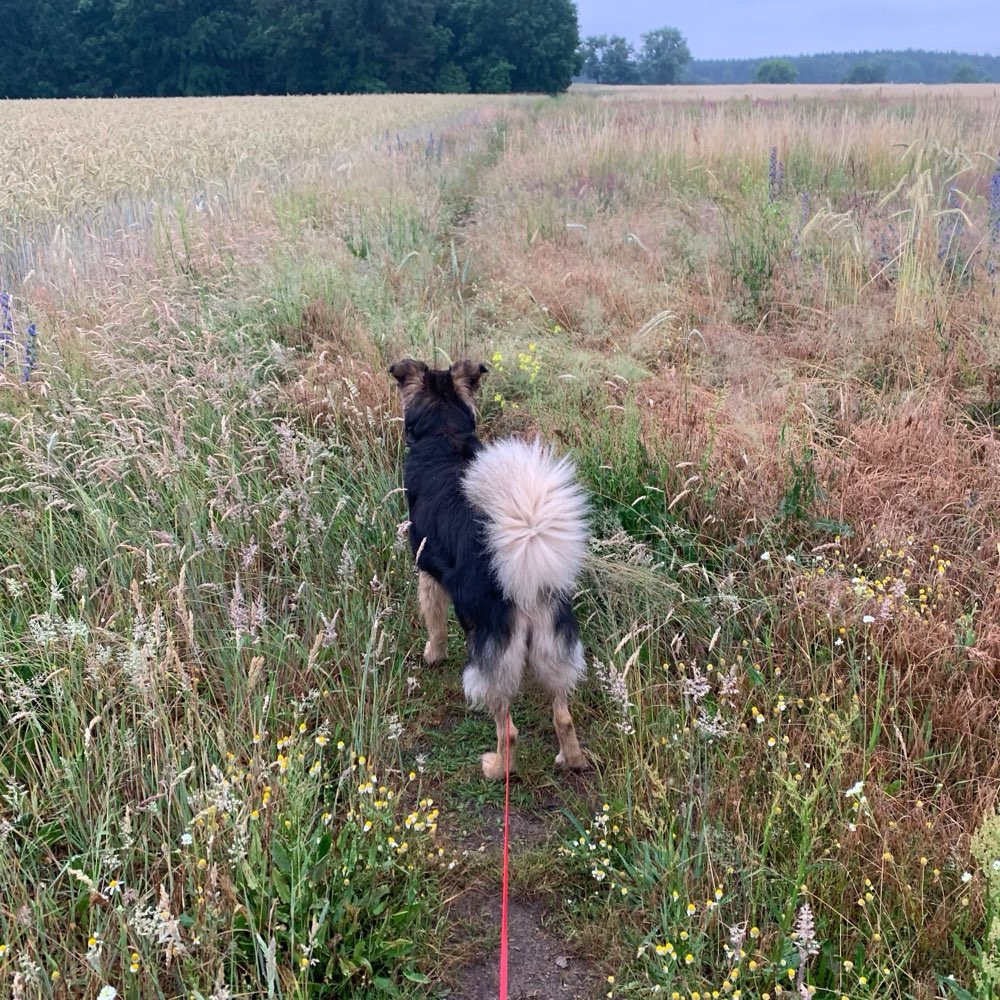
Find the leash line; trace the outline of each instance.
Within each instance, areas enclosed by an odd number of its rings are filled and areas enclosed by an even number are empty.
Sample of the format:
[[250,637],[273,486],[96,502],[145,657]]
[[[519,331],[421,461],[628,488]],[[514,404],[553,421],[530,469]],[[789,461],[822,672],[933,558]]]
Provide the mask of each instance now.
[[508,929],[509,851],[510,802],[510,734],[511,720],[509,710],[506,717],[505,788],[502,882],[500,955],[499,984],[499,1000],[507,1000],[508,994]]

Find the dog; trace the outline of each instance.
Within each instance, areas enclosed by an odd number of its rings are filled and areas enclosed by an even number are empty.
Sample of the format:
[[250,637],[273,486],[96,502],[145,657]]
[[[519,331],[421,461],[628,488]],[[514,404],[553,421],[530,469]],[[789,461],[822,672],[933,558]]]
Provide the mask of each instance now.
[[491,712],[497,728],[497,751],[482,754],[482,771],[487,779],[501,779],[516,770],[517,729],[509,719],[510,704],[518,693],[526,667],[552,699],[553,720],[559,746],[556,764],[581,771],[589,764],[580,746],[568,705],[569,697],[586,672],[584,653],[571,599],[588,550],[588,503],[570,462],[539,443],[509,439],[484,445],[477,436],[475,398],[485,365],[464,360],[438,371],[414,359],[403,359],[388,368],[401,393],[407,449],[403,482],[409,509],[409,537],[418,571],[418,601],[428,634],[423,658],[431,665],[447,657],[447,608],[450,600],[466,636],[468,660],[462,676],[467,701]]

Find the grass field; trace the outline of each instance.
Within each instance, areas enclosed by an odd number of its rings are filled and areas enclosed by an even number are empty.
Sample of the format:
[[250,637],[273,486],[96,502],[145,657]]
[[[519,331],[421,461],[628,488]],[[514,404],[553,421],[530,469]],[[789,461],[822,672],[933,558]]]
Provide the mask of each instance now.
[[[574,457],[593,500],[593,557],[576,602],[592,671],[573,712],[595,769],[581,779],[557,774],[546,705],[530,693],[515,708],[523,748],[514,802],[513,898],[577,974],[571,996],[989,998],[1000,992],[1000,759],[1000,160],[1000,92],[975,88],[586,89],[557,100],[420,97],[5,103],[0,120],[13,143],[0,209],[3,306],[0,387],[0,989],[14,997],[325,997],[495,995],[477,963],[494,961],[501,788],[483,782],[478,764],[493,724],[461,703],[462,638],[453,621],[449,663],[424,669],[412,558],[404,546],[399,405],[384,369],[399,356],[484,359],[483,436],[542,433]],[[530,996],[530,942],[513,955]]]

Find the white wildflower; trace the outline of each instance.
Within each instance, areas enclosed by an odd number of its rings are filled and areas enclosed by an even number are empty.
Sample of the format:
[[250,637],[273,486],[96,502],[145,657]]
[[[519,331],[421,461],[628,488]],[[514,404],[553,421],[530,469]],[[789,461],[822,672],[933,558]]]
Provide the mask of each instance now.
[[814,920],[810,905],[806,901],[800,908],[796,921],[794,931],[796,946],[800,956],[800,963],[804,965],[808,958],[819,953],[820,947],[815,935]]
[[684,696],[692,699],[696,704],[702,701],[710,692],[710,685],[706,674],[700,670],[697,666],[693,666],[691,677],[685,679],[682,686],[682,692]]
[[630,719],[632,704],[629,698],[627,680],[624,674],[611,665],[606,666],[600,661],[595,658],[593,662],[595,673],[606,695],[615,705],[618,712],[619,718],[616,724],[619,731],[626,735],[634,733],[634,727]]
[[404,727],[397,713],[392,713],[387,718],[387,727],[386,738],[390,741],[398,741],[404,730]]

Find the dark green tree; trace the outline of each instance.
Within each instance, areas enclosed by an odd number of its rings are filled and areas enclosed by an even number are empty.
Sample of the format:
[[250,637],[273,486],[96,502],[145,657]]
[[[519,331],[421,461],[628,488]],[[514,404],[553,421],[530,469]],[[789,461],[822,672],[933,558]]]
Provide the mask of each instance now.
[[252,86],[253,72],[245,40],[249,32],[247,5],[239,0],[114,0],[111,26],[123,46],[123,59],[115,89],[123,96],[187,96],[246,92]]
[[336,9],[333,0],[253,0],[246,49],[255,66],[254,91],[267,94],[300,93],[319,93],[336,88],[331,81],[339,74],[345,80],[349,74],[345,55],[332,43]]
[[760,83],[779,84],[787,84],[794,83],[798,77],[798,71],[794,63],[787,59],[778,58],[766,59],[758,65],[756,76],[756,81]]
[[467,93],[471,90],[468,77],[463,68],[452,62],[444,65],[436,76],[434,91],[442,93]]
[[335,0],[331,5],[330,25],[324,40],[327,68],[323,90],[379,92],[385,91],[408,92],[434,90],[442,59],[451,37],[449,31],[438,22],[441,0]]
[[58,0],[41,0],[28,4],[10,0],[1,0],[0,5],[0,22],[6,27],[3,54],[0,60],[0,92],[5,98],[60,97],[71,64],[75,61],[76,41],[73,34],[72,18],[67,4]]
[[982,80],[981,74],[968,62],[961,62],[955,69],[950,82],[957,83],[976,83]]
[[639,59],[639,70],[642,82],[654,84],[673,84],[678,82],[686,66],[691,60],[691,55],[686,41],[677,28],[664,27],[642,34],[642,46]]
[[118,92],[121,68],[125,61],[126,54],[120,33],[114,26],[113,19],[115,0],[78,0],[73,9],[72,29],[74,34],[74,44],[66,50],[67,62],[63,93],[69,96],[112,97]]
[[572,0],[448,0],[443,6],[443,25],[451,34],[452,43],[449,47],[446,61],[462,67],[467,75],[471,90],[479,92],[513,91],[555,93],[565,90],[580,66],[579,37],[576,9]]
[[623,36],[611,35],[590,36],[582,41],[580,52],[582,61],[581,76],[596,83],[617,84],[627,84],[639,82],[639,70],[634,49]]
[[886,67],[882,64],[871,62],[860,62],[854,64],[844,78],[844,82],[850,84],[874,84],[886,82]]

